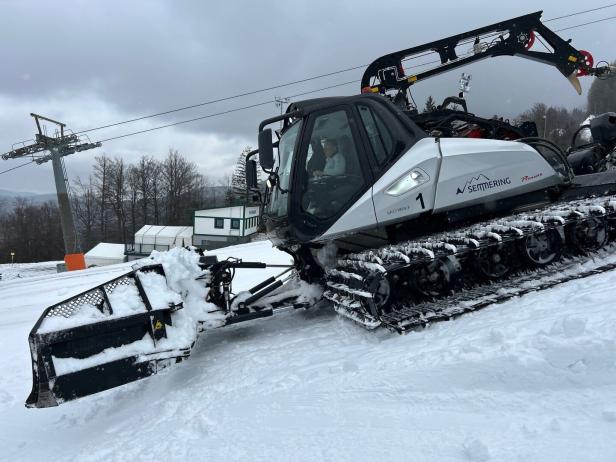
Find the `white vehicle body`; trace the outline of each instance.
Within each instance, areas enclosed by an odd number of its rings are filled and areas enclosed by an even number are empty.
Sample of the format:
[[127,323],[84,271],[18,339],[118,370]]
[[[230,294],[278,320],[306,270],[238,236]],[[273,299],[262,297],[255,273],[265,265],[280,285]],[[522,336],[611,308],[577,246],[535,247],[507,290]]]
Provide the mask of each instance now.
[[513,141],[459,138],[437,138],[427,137],[417,142],[390,167],[361,198],[346,211],[329,229],[315,240],[322,241],[348,233],[412,219],[429,212],[437,213],[450,211],[484,203],[487,199],[491,202],[540,190],[562,183],[562,178],[537,150],[526,144]]

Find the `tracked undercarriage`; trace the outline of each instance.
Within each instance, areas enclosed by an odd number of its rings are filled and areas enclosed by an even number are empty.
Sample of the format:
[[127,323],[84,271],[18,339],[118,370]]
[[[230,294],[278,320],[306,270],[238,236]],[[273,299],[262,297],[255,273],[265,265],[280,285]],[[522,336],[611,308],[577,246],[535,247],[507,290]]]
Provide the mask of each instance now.
[[333,303],[337,312],[371,329],[381,325],[400,332],[457,316],[518,295],[614,268],[613,262],[600,264],[590,269],[571,270],[572,266],[587,260],[607,244],[616,224],[616,198],[611,196],[556,204],[535,212],[518,214],[435,235],[422,239],[348,255],[338,259],[336,266],[326,271],[326,290],[323,296]]

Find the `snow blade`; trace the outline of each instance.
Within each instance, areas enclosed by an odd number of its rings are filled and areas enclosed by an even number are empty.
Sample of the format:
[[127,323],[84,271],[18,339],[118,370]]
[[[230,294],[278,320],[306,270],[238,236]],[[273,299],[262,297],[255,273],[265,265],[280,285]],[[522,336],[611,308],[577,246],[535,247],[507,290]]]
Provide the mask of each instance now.
[[181,296],[167,288],[164,272],[161,265],[151,265],[130,272],[47,308],[30,332],[29,339],[32,360],[33,388],[26,402],[27,407],[48,407],[105,390],[155,374],[163,368],[189,356],[192,344],[185,345],[167,338],[172,321],[172,314],[182,307]]

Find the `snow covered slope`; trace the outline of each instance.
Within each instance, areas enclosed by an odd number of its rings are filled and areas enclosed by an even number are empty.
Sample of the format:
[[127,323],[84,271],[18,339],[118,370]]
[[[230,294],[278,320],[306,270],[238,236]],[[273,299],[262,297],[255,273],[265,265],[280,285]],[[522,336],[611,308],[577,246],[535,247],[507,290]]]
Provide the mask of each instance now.
[[[309,311],[288,312],[263,320],[205,333],[188,361],[163,374],[52,409],[26,409],[23,404],[31,382],[27,334],[44,307],[126,270],[127,264],[0,283],[0,460],[134,461],[141,460],[284,461],[323,460],[344,461],[408,460],[419,461],[616,461],[616,304],[613,297],[616,273],[607,273],[557,287],[400,337],[385,331],[370,332],[334,315],[326,304]],[[216,253],[283,263],[289,258],[264,242],[222,249]],[[263,277],[262,272],[244,272],[244,288]]]
[[64,262],[60,261],[54,261],[50,262],[30,263],[0,264],[0,281],[5,281],[11,279],[27,278],[57,273],[57,265]]

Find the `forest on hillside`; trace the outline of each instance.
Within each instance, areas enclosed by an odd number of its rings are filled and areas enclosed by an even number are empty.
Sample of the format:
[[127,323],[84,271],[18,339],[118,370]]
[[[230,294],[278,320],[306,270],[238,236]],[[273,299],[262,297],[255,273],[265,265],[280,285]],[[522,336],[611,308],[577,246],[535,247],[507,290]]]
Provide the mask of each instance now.
[[[244,186],[245,181],[243,160],[249,146],[239,156],[238,163],[232,176],[213,180],[199,172],[197,165],[176,150],[170,149],[164,160],[160,161],[150,156],[143,156],[135,163],[129,163],[119,157],[97,156],[91,173],[86,180],[79,178],[70,185],[74,219],[82,250],[86,251],[99,242],[124,243],[132,242],[136,231],[144,225],[191,225],[194,210],[213,208],[247,202]],[[26,198],[16,198],[11,205],[5,198],[0,207],[5,212],[0,215],[0,263],[11,262],[10,253],[14,252],[18,262],[30,262],[63,259],[64,252],[60,219],[56,203],[51,201],[36,205]]]

